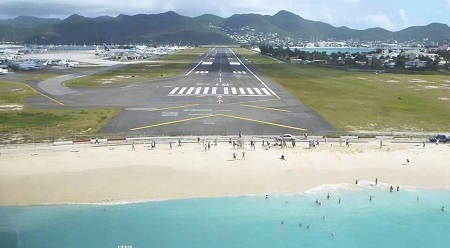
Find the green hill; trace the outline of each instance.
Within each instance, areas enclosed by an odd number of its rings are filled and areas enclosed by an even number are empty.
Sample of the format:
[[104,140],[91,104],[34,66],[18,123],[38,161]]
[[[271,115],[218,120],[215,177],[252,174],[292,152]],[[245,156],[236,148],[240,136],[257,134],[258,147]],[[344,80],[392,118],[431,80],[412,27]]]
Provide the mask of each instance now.
[[339,40],[357,39],[363,41],[385,40],[394,39],[398,41],[422,40],[426,38],[430,41],[437,41],[450,40],[450,27],[445,24],[433,23],[426,26],[420,26],[410,27],[397,32],[393,32],[380,28],[372,28],[364,30],[351,29],[347,27],[335,27],[327,23],[308,20],[287,11],[281,11],[272,16],[256,14],[240,14],[225,18],[207,14],[196,17],[186,17],[170,11],[165,13],[156,14],[120,15],[116,17],[104,16],[93,18],[86,17],[74,14],[63,20],[32,17],[19,17],[12,19],[0,20],[0,37],[8,41],[17,41],[26,43],[51,44],[73,44],[113,43],[130,43],[139,42],[150,43],[154,42],[163,43],[202,44],[222,44],[235,42],[227,35],[237,33],[251,33],[276,34],[297,39],[310,39],[311,37],[323,39],[332,38]]

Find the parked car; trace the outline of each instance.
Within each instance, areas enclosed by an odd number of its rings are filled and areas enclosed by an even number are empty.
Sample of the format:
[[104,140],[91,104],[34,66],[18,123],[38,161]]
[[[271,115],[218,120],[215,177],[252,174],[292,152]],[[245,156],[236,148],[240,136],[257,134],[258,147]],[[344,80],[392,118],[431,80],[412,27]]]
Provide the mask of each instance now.
[[277,141],[295,141],[296,139],[293,135],[289,134],[284,134],[276,138]]
[[436,142],[438,140],[440,142],[447,143],[445,142],[450,142],[450,137],[446,135],[440,134],[433,137],[431,137],[428,139],[432,142]]

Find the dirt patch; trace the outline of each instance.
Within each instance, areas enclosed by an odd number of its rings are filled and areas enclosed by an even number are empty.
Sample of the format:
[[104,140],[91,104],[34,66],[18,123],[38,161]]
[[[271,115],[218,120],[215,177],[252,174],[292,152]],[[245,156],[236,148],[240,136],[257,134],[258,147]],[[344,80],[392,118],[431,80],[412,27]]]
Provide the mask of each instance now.
[[447,98],[444,97],[440,98],[437,99],[444,101],[449,101],[450,99],[450,98]]
[[427,83],[427,81],[419,79],[413,79],[408,82],[415,83]]

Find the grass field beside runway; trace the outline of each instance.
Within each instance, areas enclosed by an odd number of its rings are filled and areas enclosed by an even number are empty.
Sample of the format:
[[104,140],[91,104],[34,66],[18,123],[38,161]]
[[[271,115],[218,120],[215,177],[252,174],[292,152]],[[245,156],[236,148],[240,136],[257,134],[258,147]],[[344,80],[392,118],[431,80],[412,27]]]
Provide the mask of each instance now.
[[203,48],[196,48],[194,49],[187,49],[170,55],[166,55],[155,61],[150,63],[142,63],[130,65],[117,69],[84,77],[71,80],[65,83],[66,86],[73,87],[104,87],[122,85],[132,83],[145,82],[157,79],[174,77],[178,75],[189,67],[205,53],[211,49]]
[[67,136],[94,134],[110,121],[114,117],[122,111],[121,109],[34,109],[25,103],[25,99],[36,94],[36,93],[23,84],[11,82],[0,82],[0,142],[7,140],[11,140],[13,136],[15,140],[38,140],[44,138],[59,138]]
[[358,130],[379,131],[401,130],[406,131],[450,131],[450,79],[447,75],[435,74],[408,74],[351,72],[342,70],[309,65],[281,64],[266,56],[259,55],[248,50],[238,49],[240,53],[255,64],[259,71],[268,76],[281,85],[310,107],[316,111],[339,130],[350,131]]

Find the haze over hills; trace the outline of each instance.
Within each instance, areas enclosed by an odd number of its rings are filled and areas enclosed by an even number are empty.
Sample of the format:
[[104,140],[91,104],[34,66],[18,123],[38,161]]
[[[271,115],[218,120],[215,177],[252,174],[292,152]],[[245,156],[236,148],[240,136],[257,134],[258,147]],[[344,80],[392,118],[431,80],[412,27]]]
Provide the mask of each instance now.
[[345,27],[335,27],[327,23],[307,20],[287,11],[281,11],[272,16],[256,14],[239,14],[226,18],[208,14],[196,17],[186,17],[171,11],[158,14],[120,15],[116,17],[102,16],[94,18],[85,17],[75,14],[63,20],[57,19],[48,19],[32,17],[21,17],[5,20],[0,20],[0,37],[6,41],[16,41],[33,44],[74,44],[127,43],[152,43],[213,44],[230,44],[235,42],[230,34],[242,32],[249,32],[269,34],[275,34],[286,37],[307,41],[313,38],[317,39],[356,40],[365,41],[396,40],[400,42],[413,40],[420,41],[425,39],[438,42],[450,39],[450,28],[447,24],[434,23],[424,26],[410,27],[400,31],[393,32],[380,28],[372,28],[364,30],[358,30]]

